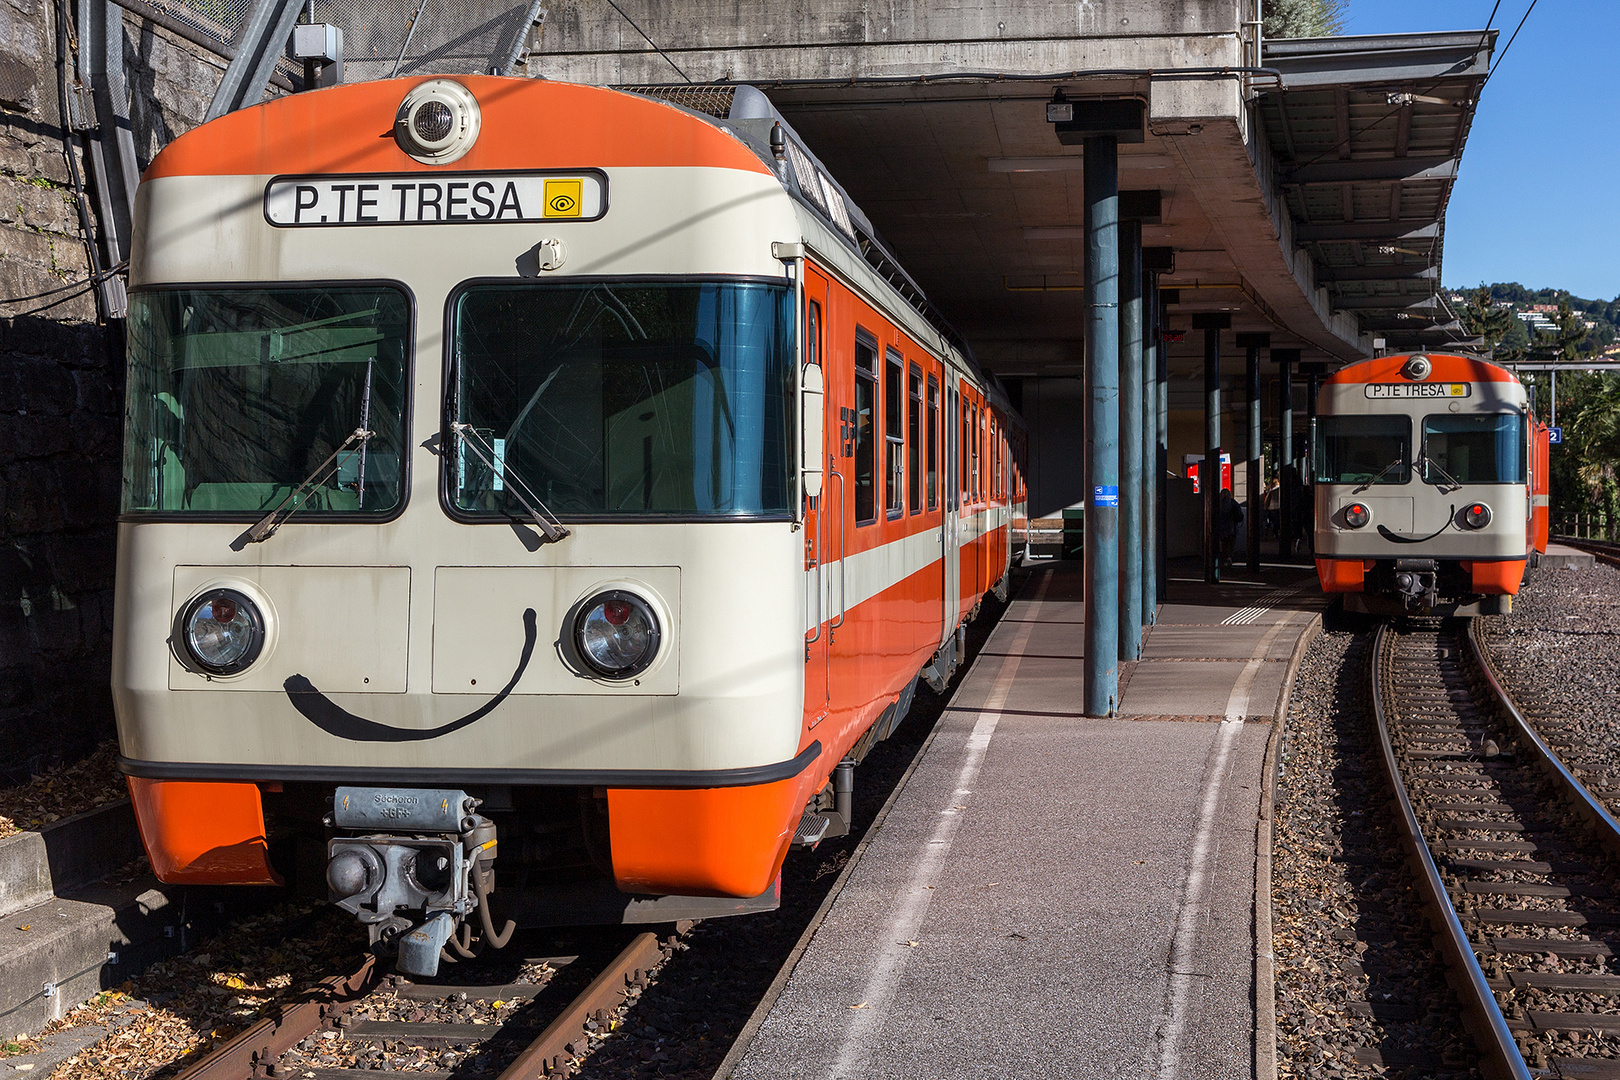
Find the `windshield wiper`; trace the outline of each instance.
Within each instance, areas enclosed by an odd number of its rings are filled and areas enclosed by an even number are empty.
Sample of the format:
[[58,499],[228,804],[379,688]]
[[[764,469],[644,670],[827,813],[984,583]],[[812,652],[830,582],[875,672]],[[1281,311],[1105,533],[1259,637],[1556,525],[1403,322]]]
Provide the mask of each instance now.
[[1377,474],[1364,482],[1353,490],[1351,494],[1357,494],[1365,490],[1404,463],[1404,454],[1387,465]]
[[1420,457],[1419,461],[1421,466],[1431,467],[1449,482],[1451,486],[1438,485],[1441,489],[1440,493],[1444,494],[1450,491],[1459,490],[1464,485],[1448,472],[1433,459],[1425,454]]
[[265,541],[304,504],[290,505],[304,492],[318,483],[323,483],[337,471],[337,461],[354,443],[359,442],[363,448],[368,440],[375,436],[375,432],[359,426],[274,509],[245,533],[243,539],[248,543]]
[[[502,475],[510,483],[511,496],[519,502],[540,530],[545,542],[560,541],[570,535],[570,531],[558,521],[519,473],[503,460],[502,466],[497,467],[494,460],[494,450],[486,444],[471,425],[453,421],[450,425],[451,430],[491,471],[491,476]],[[529,499],[524,498],[523,492],[527,492]]]

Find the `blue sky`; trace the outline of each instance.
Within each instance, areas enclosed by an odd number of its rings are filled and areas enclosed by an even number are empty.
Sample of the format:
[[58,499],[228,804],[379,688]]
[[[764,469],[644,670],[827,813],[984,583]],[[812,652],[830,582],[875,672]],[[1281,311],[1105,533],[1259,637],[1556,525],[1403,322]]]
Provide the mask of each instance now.
[[[1620,36],[1620,3],[1615,0],[1539,0],[1481,97],[1447,215],[1443,273],[1446,286],[1472,286],[1483,282],[1518,281],[1531,288],[1560,288],[1584,298],[1610,300],[1620,295],[1620,139],[1616,138],[1620,98],[1608,50]],[[1347,0],[1346,34],[1370,34],[1481,29],[1495,0]],[[1502,0],[1492,27],[1499,29],[1498,57],[1531,0]],[[1595,48],[1574,49],[1579,42]]]

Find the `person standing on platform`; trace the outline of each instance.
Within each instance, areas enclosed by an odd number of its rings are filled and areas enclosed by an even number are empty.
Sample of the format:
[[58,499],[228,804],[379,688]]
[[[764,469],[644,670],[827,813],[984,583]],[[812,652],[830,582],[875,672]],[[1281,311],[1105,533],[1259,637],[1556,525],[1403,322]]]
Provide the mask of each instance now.
[[1220,563],[1223,568],[1230,568],[1239,531],[1245,516],[1242,508],[1233,495],[1231,489],[1223,488],[1220,494],[1218,519],[1220,550]]
[[1281,484],[1278,474],[1274,473],[1262,494],[1262,506],[1265,519],[1264,523],[1265,531],[1263,535],[1276,536],[1278,532],[1281,501]]

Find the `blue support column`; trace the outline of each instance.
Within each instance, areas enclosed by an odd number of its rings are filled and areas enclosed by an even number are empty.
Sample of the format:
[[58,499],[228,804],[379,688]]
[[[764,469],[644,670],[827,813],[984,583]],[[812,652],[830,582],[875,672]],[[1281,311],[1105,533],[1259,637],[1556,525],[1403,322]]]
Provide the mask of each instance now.
[[1173,250],[1168,247],[1151,247],[1142,250],[1143,339],[1142,364],[1144,389],[1142,454],[1144,485],[1142,545],[1144,568],[1141,584],[1144,626],[1155,625],[1160,592],[1162,512],[1165,490],[1166,467],[1161,445],[1166,437],[1161,425],[1160,397],[1163,367],[1162,302],[1157,275],[1174,271]]
[[1246,449],[1247,535],[1247,565],[1250,570],[1258,572],[1260,565],[1260,542],[1263,524],[1261,465],[1262,451],[1262,428],[1260,390],[1259,353],[1262,348],[1269,348],[1269,333],[1240,333],[1236,336],[1238,346],[1246,350],[1245,385],[1248,428]]
[[1085,649],[1083,673],[1084,712],[1090,717],[1112,716],[1117,707],[1118,654],[1119,522],[1119,287],[1117,138],[1111,134],[1084,138],[1084,188],[1086,251],[1084,282],[1086,302],[1085,353],[1087,487],[1084,540]]
[[1143,422],[1143,332],[1141,220],[1129,217],[1119,223],[1119,427],[1120,495],[1119,506],[1119,660],[1135,661],[1141,654],[1143,615],[1142,586],[1144,561]]
[[1156,624],[1158,593],[1157,580],[1158,522],[1157,508],[1165,477],[1158,465],[1158,356],[1162,346],[1158,315],[1159,303],[1156,273],[1143,273],[1143,345],[1141,363],[1143,374],[1143,409],[1142,469],[1144,481],[1143,523],[1141,548],[1144,564],[1141,582],[1143,620],[1145,627]]
[[1278,364],[1279,460],[1282,475],[1279,532],[1279,561],[1288,562],[1292,560],[1294,536],[1297,530],[1295,500],[1297,479],[1297,471],[1294,466],[1293,439],[1293,412],[1292,365],[1299,361],[1300,349],[1272,349],[1271,356]]
[[1203,506],[1204,578],[1207,583],[1217,583],[1220,579],[1220,494],[1223,489],[1221,463],[1221,409],[1220,331],[1230,327],[1231,315],[1222,313],[1207,313],[1193,315],[1193,327],[1204,332],[1205,442],[1204,458],[1199,471],[1199,483]]
[[1156,467],[1159,477],[1156,513],[1157,562],[1156,587],[1159,597],[1168,596],[1168,489],[1165,478],[1172,471],[1168,448],[1168,346],[1163,339],[1163,332],[1168,325],[1168,306],[1179,302],[1179,290],[1158,288],[1158,305],[1156,321],[1160,331],[1160,340],[1158,344],[1156,377],[1157,391],[1157,413],[1156,432],[1158,443],[1155,449]]

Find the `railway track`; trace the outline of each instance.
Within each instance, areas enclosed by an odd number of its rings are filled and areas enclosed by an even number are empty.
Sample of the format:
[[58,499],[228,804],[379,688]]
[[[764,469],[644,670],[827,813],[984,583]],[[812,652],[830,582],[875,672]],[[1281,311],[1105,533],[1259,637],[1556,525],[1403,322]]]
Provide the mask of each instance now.
[[1620,977],[1612,973],[1619,944],[1620,827],[1528,724],[1492,672],[1478,639],[1467,623],[1434,621],[1380,628],[1374,645],[1372,692],[1382,754],[1438,936],[1472,1033],[1482,1049],[1481,1072],[1490,1077],[1620,1078]]
[[1554,538],[1557,542],[1591,554],[1601,563],[1620,569],[1620,544],[1559,536]]
[[[303,1080],[356,1080],[402,1073],[419,1080],[531,1080],[572,1075],[595,1034],[609,1030],[615,1010],[639,994],[651,972],[669,956],[676,938],[663,942],[650,932],[637,935],[569,1004],[547,1022],[541,1020],[547,985],[543,979],[523,978],[501,982],[485,981],[473,964],[447,969],[443,981],[419,984],[384,970],[371,958],[354,972],[326,980],[299,1000],[281,1008],[179,1073],[175,1080],[257,1080],[282,1077]],[[551,958],[549,967],[567,966],[577,958]]]

